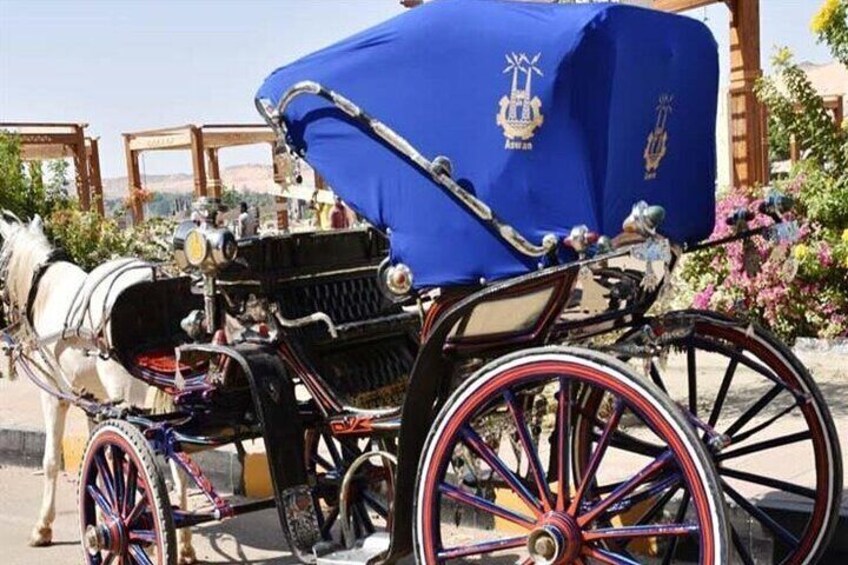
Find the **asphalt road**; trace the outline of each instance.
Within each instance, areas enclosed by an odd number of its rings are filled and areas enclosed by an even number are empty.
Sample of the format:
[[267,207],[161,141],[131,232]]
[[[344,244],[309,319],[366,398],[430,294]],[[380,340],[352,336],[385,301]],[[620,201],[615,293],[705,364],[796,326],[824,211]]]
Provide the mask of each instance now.
[[[37,515],[42,493],[42,477],[30,469],[2,466],[0,470],[0,562],[4,565],[46,564],[55,565],[79,565],[82,558],[76,506],[76,478],[63,472],[59,478],[57,492],[57,516],[54,525],[54,545],[44,548],[30,548],[26,542]],[[211,524],[196,528],[193,542],[199,562],[211,564],[233,564],[238,563],[287,565],[297,563],[287,550],[274,509],[243,516],[223,523]]]

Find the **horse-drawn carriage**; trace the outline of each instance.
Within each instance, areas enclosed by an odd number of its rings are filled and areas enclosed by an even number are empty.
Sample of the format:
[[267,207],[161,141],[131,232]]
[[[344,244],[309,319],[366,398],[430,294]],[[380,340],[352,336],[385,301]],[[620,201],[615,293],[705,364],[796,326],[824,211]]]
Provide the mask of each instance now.
[[[729,519],[727,501],[772,538],[782,563],[809,563],[819,558],[835,525],[841,482],[839,447],[826,407],[807,371],[784,345],[751,324],[698,310],[649,315],[683,252],[727,241],[703,242],[714,226],[715,116],[718,67],[713,39],[702,24],[686,18],[618,5],[554,5],[446,0],[429,4],[274,72],[257,93],[257,105],[291,158],[307,160],[372,228],[236,240],[213,223],[181,225],[173,240],[178,263],[195,277],[154,277],[123,289],[102,319],[110,334],[96,351],[119,361],[134,377],[167,393],[173,404],[163,412],[105,404],[84,395],[66,396],[100,423],[90,436],[80,473],[80,526],[87,563],[175,563],[176,529],[276,506],[288,546],[303,563],[391,563],[412,552],[423,563],[479,558],[534,563],[624,563],[683,560],[703,563],[754,562],[737,518]],[[234,502],[219,495],[190,456],[197,450],[262,437],[275,495],[267,501]],[[209,502],[201,509],[171,507],[157,459],[164,459],[187,474]],[[815,463],[810,484],[734,464],[765,456],[781,458],[782,450]],[[787,520],[753,503],[739,484],[773,489],[807,503],[805,520]],[[771,235],[784,246],[788,199],[774,192],[759,210],[776,221],[770,228],[746,229],[749,212],[735,215],[738,239]],[[17,349],[18,368],[40,382],[31,350]],[[785,416],[793,419],[795,432],[770,433]],[[722,366],[718,379],[702,372],[705,358]],[[678,368],[662,363],[671,352],[685,360]]]

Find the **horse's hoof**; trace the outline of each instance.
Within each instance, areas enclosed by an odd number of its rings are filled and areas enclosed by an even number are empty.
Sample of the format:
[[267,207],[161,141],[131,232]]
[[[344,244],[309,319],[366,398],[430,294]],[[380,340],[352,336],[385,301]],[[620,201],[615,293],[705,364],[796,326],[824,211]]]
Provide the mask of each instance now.
[[34,547],[45,547],[52,544],[52,528],[48,527],[37,527],[32,530],[29,542],[29,546]]
[[191,546],[180,548],[179,555],[179,565],[192,565],[198,562],[197,560],[194,548]]

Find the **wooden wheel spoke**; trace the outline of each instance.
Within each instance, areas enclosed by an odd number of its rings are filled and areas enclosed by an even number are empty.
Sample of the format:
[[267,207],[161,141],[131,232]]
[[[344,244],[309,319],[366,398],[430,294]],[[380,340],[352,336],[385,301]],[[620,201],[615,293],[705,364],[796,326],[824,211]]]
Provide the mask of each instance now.
[[607,422],[592,454],[578,486],[574,497],[570,505],[568,512],[573,515],[577,513],[591,483],[595,480],[595,476],[601,461],[609,445],[613,432],[617,427],[621,418],[624,408],[624,404],[621,399],[617,399],[614,406],[613,411]]
[[583,539],[587,541],[644,538],[680,536],[687,536],[699,532],[699,525],[690,523],[676,523],[674,524],[640,525],[628,526],[616,528],[604,528],[587,531],[583,535]]
[[[620,514],[629,510],[641,502],[652,499],[679,485],[681,480],[676,473],[675,475],[657,480],[655,484],[651,486],[622,499],[607,510],[604,514],[603,519],[607,520],[616,515]],[[624,483],[620,483],[615,487],[617,488]]]
[[[678,523],[683,521],[687,512],[691,496],[689,491],[684,491],[681,501],[676,513],[674,521]],[[662,565],[668,565],[672,561],[677,549],[678,543],[678,539],[676,536],[670,543],[663,558]]]
[[745,432],[737,434],[731,438],[733,442],[740,443],[769,427],[779,419],[788,414],[800,406],[797,402],[794,402],[776,414],[765,421],[751,428]]
[[768,380],[786,390],[792,390],[769,368],[747,357],[737,348],[732,348],[721,344],[711,339],[696,336],[692,338],[692,343],[699,349],[722,355],[730,359],[735,359],[741,364],[764,377]]
[[111,451],[112,467],[115,491],[114,506],[115,513],[122,516],[124,497],[125,499],[124,455],[123,451],[114,444],[109,451]]
[[665,451],[665,447],[646,441],[642,440],[624,432],[616,431],[613,435],[610,441],[611,446],[623,450],[638,454],[652,457],[656,457],[660,455]]
[[590,523],[596,519],[603,513],[610,509],[611,505],[619,503],[626,496],[658,472],[667,466],[672,459],[672,455],[669,450],[663,455],[656,459],[642,469],[603,499],[585,513],[578,516],[578,525],[584,526]]
[[662,391],[666,393],[668,392],[665,384],[663,380],[655,363],[651,361],[649,369],[649,373],[652,380]]
[[524,483],[513,473],[495,453],[471,427],[466,425],[461,430],[462,441],[473,451],[486,462],[489,467],[503,479],[507,484],[524,502],[537,516],[542,514],[541,504],[535,498]]
[[811,439],[813,433],[809,430],[791,434],[767,440],[718,454],[717,460],[722,461],[746,455]]
[[339,507],[334,505],[329,511],[324,519],[324,522],[321,527],[321,534],[324,539],[328,538],[331,530],[337,519],[339,514]]
[[726,481],[722,480],[722,486],[725,492],[741,507],[750,515],[758,521],[769,530],[786,545],[793,549],[797,548],[799,544],[799,540],[791,533],[765,512],[757,507],[727,483]]
[[140,545],[152,545],[156,543],[156,533],[152,530],[130,530],[128,534],[129,543],[134,543]]
[[93,484],[89,484],[86,488],[89,495],[104,514],[111,517],[115,516],[113,505],[97,486]]
[[361,493],[362,498],[365,505],[371,508],[379,515],[383,518],[387,518],[389,512],[386,504],[379,500],[369,492],[366,491]]
[[694,346],[690,341],[687,347],[687,362],[688,402],[689,412],[695,417],[697,417],[697,373],[696,354]]
[[557,455],[558,491],[556,505],[558,511],[564,511],[570,496],[570,484],[572,441],[571,433],[572,411],[572,381],[561,377],[559,381],[560,385],[558,400],[556,423],[557,427],[556,438],[558,451]]
[[519,536],[517,537],[504,538],[478,543],[448,548],[438,552],[438,557],[440,560],[453,559],[475,555],[479,555],[486,554],[502,550],[523,547],[527,541],[527,536]]
[[446,497],[458,502],[483,511],[531,530],[535,524],[535,520],[531,518],[504,508],[476,495],[467,492],[448,484],[442,483],[439,487],[440,492]]
[[739,363],[735,357],[730,360],[724,375],[712,409],[708,421],[708,427],[714,428],[719,418],[730,387]]
[[681,487],[679,484],[673,486],[664,494],[653,503],[636,521],[633,525],[643,525],[653,520],[665,507]]
[[126,525],[131,527],[141,516],[144,511],[147,507],[147,501],[145,497],[142,497],[133,507],[127,516],[125,522]]
[[756,402],[745,411],[724,433],[732,439],[735,433],[744,427],[749,421],[755,417],[779,394],[786,388],[778,385],[775,385]]
[[747,482],[766,486],[811,499],[815,499],[818,496],[815,490],[785,481],[752,473],[724,467],[719,467],[718,470],[720,475],[733,478]]
[[744,565],[756,565],[750,554],[747,548],[746,548],[735,527],[731,526],[731,536],[732,542],[736,550]]
[[128,459],[128,468],[124,496],[120,511],[121,516],[126,516],[135,504],[135,497],[138,484],[138,470],[133,462]]
[[524,410],[519,406],[517,400],[514,395],[510,390],[503,391],[503,397],[510,411],[517,432],[518,438],[528,462],[528,465],[533,476],[544,510],[549,511],[553,509],[552,497],[538,454],[537,450],[533,444],[524,414]]
[[590,547],[588,546],[583,548],[583,554],[601,563],[612,565],[639,565],[638,562],[624,556],[615,554],[608,550],[595,547]]
[[116,557],[116,553],[114,552],[110,552],[106,555],[105,559],[102,560],[101,564],[104,565],[109,565],[114,562]]
[[153,562],[140,545],[131,544],[129,547],[129,555],[132,560],[139,565],[153,565]]
[[102,481],[103,486],[106,490],[105,494],[110,502],[116,500],[115,495],[115,487],[114,480],[107,464],[104,451],[101,450],[94,454],[93,459],[98,472],[98,474]]

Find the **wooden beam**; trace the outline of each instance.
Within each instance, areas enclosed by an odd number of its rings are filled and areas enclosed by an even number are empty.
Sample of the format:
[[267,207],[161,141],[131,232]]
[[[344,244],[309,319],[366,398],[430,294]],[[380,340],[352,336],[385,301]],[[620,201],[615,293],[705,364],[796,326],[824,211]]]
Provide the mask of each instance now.
[[760,64],[760,27],[759,0],[733,1],[730,24],[730,92],[731,140],[733,156],[732,168],[734,185],[744,188],[767,184],[769,177],[768,162],[766,114],[754,91],[757,80],[762,76]]
[[[273,166],[273,181],[277,184],[280,191],[285,190],[285,183],[287,176],[287,170],[289,166],[289,160],[287,155],[283,154],[277,154],[273,143],[270,148]],[[275,197],[277,229],[284,232],[289,232],[288,199],[284,196],[278,193]]]
[[131,148],[131,139],[128,134],[124,134],[125,158],[127,167],[128,189],[130,200],[131,211],[134,225],[140,224],[144,219],[144,215],[143,204],[138,197],[138,192],[142,190],[138,153]]
[[[222,190],[222,185],[218,157],[218,150],[207,146],[205,149],[209,174],[209,184],[213,198],[221,198]],[[204,146],[206,141],[204,134]]]
[[265,143],[273,143],[276,139],[275,134],[269,129],[266,131],[244,132],[234,131],[211,131],[203,130],[203,140],[205,148],[217,148],[238,146]]
[[191,148],[194,182],[194,189],[195,197],[207,196],[207,188],[204,155],[204,148],[202,134],[200,128],[192,125],[190,129],[191,143]]
[[87,160],[89,168],[89,180],[91,188],[92,203],[100,216],[104,216],[105,214],[102,181],[100,168],[99,151],[99,144],[97,138],[89,138],[87,146]]
[[171,131],[166,133],[146,135],[129,134],[130,144],[131,149],[135,151],[144,151],[167,150],[190,149],[192,145],[191,130],[175,132]]
[[56,145],[38,144],[21,144],[21,159],[24,161],[38,161],[69,158],[73,156],[73,152],[68,146],[60,144]]
[[77,127],[77,140],[73,147],[74,154],[73,157],[76,178],[77,192],[81,209],[86,211],[90,209],[91,202],[90,197],[89,170],[86,149],[86,143],[84,131],[83,127]]
[[723,0],[654,0],[652,6],[654,9],[671,12],[680,12],[707,6],[710,5],[721,2]]

